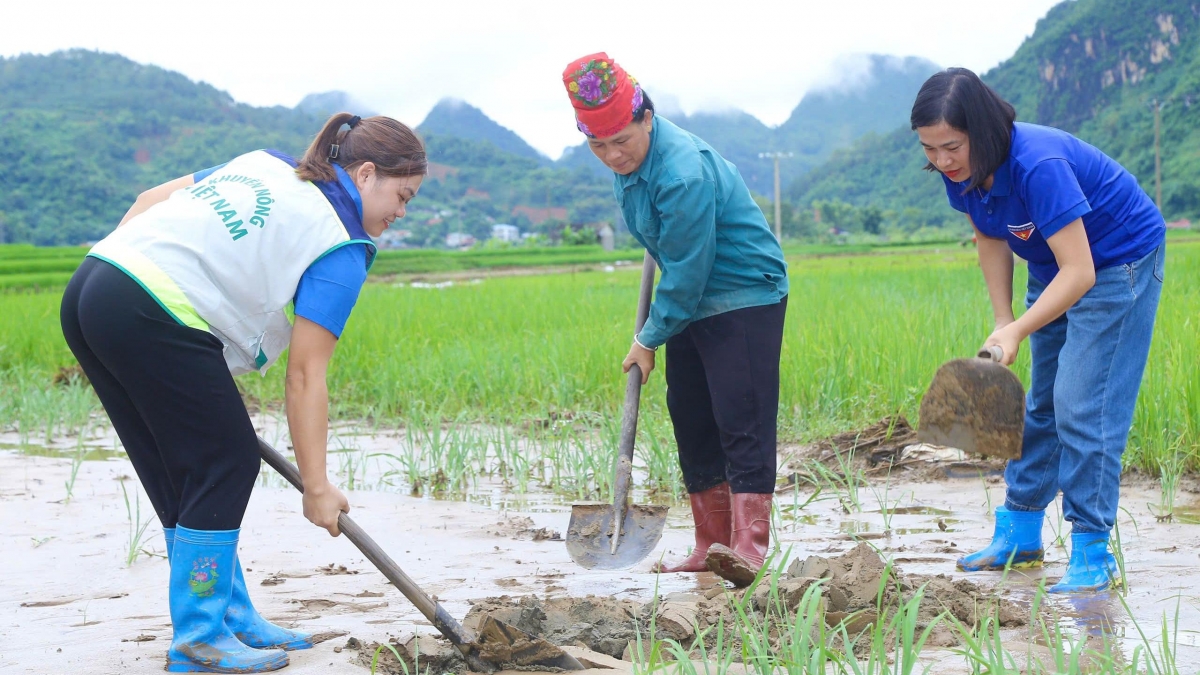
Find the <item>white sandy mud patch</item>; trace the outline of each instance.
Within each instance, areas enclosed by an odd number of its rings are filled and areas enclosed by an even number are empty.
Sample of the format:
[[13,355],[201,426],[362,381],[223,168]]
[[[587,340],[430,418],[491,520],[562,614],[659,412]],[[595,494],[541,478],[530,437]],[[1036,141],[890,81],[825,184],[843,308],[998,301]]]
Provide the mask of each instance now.
[[[0,450],[0,546],[6,555],[0,579],[0,673],[160,673],[171,632],[166,600],[167,570],[160,530],[126,460],[109,438],[79,466],[69,502],[65,499],[73,462],[64,456],[37,456],[13,450]],[[515,607],[537,604],[549,619],[555,607],[596,597],[645,609],[654,599],[655,588],[664,602],[692,603],[705,610],[693,617],[681,609],[659,618],[682,634],[706,621],[720,581],[711,574],[648,574],[653,561],[685,555],[694,541],[687,506],[673,507],[660,546],[636,568],[612,573],[583,570],[570,561],[562,541],[535,536],[538,531],[566,532],[570,503],[544,492],[514,496],[494,486],[478,504],[411,497],[405,492],[383,492],[367,473],[369,491],[349,491],[353,517],[429,593],[461,620],[476,604],[507,595]],[[798,483],[777,493],[776,533],[787,562],[839,558],[865,541],[909,576],[956,588],[964,579],[1021,609],[1030,606],[1040,582],[1051,583],[1064,572],[1068,551],[1056,541],[1070,533],[1053,506],[1046,522],[1047,562],[1045,569],[1008,575],[955,573],[954,559],[987,543],[992,533],[991,511],[1003,500],[1002,478],[990,472],[920,470],[919,461],[902,453],[905,470],[872,472],[854,497],[827,484],[820,495],[804,477],[821,473],[813,464],[793,456]],[[432,637],[432,628],[345,538],[333,539],[301,517],[299,494],[274,479],[255,489],[243,527],[240,551],[254,602],[268,619],[314,632],[347,633],[292,656],[291,673],[364,673],[359,651],[345,648],[351,635],[363,644],[406,642],[413,635]],[[1116,642],[1127,656],[1141,640],[1135,622],[1150,636],[1158,633],[1162,617],[1179,615],[1178,651],[1180,662],[1200,662],[1200,599],[1200,526],[1183,521],[1155,522],[1150,506],[1159,502],[1158,484],[1130,478],[1122,492],[1121,534],[1130,590],[1128,597],[1052,598],[1047,605],[1067,635],[1093,634]],[[621,644],[616,628],[587,631],[590,615],[569,624],[563,634],[611,656]],[[962,660],[944,651],[927,654],[936,672],[962,672]],[[1180,492],[1176,513],[1193,513],[1200,505],[1200,494]],[[823,449],[811,456],[830,472],[843,470],[840,461]],[[364,455],[395,441],[387,435],[361,438]],[[1025,627],[1005,627],[1005,640],[1027,645]],[[131,520],[149,520],[144,536],[131,542]],[[142,510],[127,513],[121,485]],[[790,575],[798,580],[816,575],[812,569]],[[877,467],[888,461],[881,441]],[[861,610],[847,598],[846,611]]]

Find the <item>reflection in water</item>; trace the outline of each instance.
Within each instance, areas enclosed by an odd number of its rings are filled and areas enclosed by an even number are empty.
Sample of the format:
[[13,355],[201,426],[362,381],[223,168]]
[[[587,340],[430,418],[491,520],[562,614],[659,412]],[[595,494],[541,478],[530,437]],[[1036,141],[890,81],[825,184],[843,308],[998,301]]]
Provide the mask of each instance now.
[[1073,643],[1086,642],[1087,649],[1109,656],[1115,665],[1125,663],[1122,645],[1125,638],[1129,617],[1116,592],[1055,596],[1055,607],[1060,613],[1059,626],[1066,632],[1073,633]]
[[1056,600],[1061,596],[1061,601],[1055,603],[1062,613],[1060,625],[1073,628],[1085,633],[1090,637],[1108,639],[1124,637],[1128,616],[1116,593],[1111,592],[1056,596]]

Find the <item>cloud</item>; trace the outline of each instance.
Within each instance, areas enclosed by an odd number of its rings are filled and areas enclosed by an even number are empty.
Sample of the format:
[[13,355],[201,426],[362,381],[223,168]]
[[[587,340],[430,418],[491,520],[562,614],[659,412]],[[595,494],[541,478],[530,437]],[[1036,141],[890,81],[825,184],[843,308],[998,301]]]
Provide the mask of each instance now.
[[[0,26],[0,54],[41,53],[76,47],[114,52],[176,71],[229,92],[235,99],[255,105],[291,105],[313,92],[342,91],[380,111],[416,125],[441,98],[466,99],[551,157],[580,141],[562,85],[561,70],[571,58],[604,50],[639,78],[656,97],[675,95],[667,106],[685,110],[742,109],[769,124],[783,123],[806,91],[817,85],[832,86],[831,72],[842,55],[873,53],[915,54],[943,64],[986,70],[1011,54],[1056,0],[1008,0],[1002,13],[988,3],[964,3],[959,0],[856,0],[852,11],[843,3],[782,3],[777,0],[741,0],[734,11],[703,11],[672,2],[640,3],[635,12],[636,30],[612,31],[612,21],[581,14],[577,5],[556,0],[446,0],[404,4],[389,0],[359,0],[352,13],[334,9],[324,0],[210,0],[202,5],[163,4],[160,0],[121,0],[81,4],[71,0],[41,0],[36,3],[9,3]],[[855,82],[852,70],[843,82]]]

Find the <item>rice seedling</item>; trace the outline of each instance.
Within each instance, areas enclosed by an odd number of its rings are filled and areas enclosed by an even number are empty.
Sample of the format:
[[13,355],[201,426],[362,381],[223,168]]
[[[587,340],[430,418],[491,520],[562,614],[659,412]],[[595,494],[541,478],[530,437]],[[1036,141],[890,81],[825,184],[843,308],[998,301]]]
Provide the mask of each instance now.
[[75,454],[72,458],[71,469],[68,477],[64,484],[66,489],[66,495],[63,501],[64,505],[69,504],[73,496],[73,489],[80,469],[83,463],[84,453],[82,446],[78,446],[76,450]]
[[136,486],[132,507],[125,485],[126,480],[120,482],[129,524],[125,561],[126,567],[131,566],[139,555],[146,553],[143,549],[143,540],[146,529],[153,520],[153,516],[142,522],[140,516],[140,499]]
[[1170,522],[1174,519],[1175,503],[1178,491],[1179,481],[1189,461],[1189,456],[1183,450],[1181,446],[1182,438],[1178,437],[1169,447],[1164,454],[1156,458],[1160,480],[1160,501],[1157,507],[1150,505],[1149,507],[1157,522]]
[[1055,516],[1047,520],[1053,534],[1054,535],[1050,545],[1065,549],[1066,548],[1064,512],[1061,503],[1061,499],[1057,499],[1051,503],[1055,510]]
[[[484,424],[518,429],[561,410],[584,420],[589,434],[618,416],[624,379],[618,367],[627,345],[628,319],[636,298],[637,275],[623,270],[610,274],[595,272],[491,279],[434,291],[372,282],[364,290],[329,370],[330,397],[336,418],[359,420],[370,429],[414,425],[430,435],[421,439],[424,483],[441,468],[450,493],[470,485],[468,474],[496,457],[476,436],[465,439],[456,452],[448,452],[452,427]],[[990,331],[990,309],[972,252],[924,250],[798,260],[792,253],[792,295],[781,361],[780,438],[794,442],[865,425],[897,412],[915,420],[922,388],[939,364],[968,350]],[[1171,265],[1125,463],[1168,477],[1197,467],[1200,442],[1200,369],[1194,368],[1193,337],[1200,298],[1200,243],[1175,241],[1169,249]],[[0,291],[0,428],[14,425],[25,442],[76,432],[101,410],[87,386],[48,386],[57,369],[74,364],[58,325],[59,291]],[[661,373],[654,373],[645,388],[638,445],[638,486],[682,498]],[[608,460],[571,467],[590,472],[587,484],[554,476],[548,457],[569,458],[574,451],[559,439],[547,439],[543,462],[528,457],[530,481],[561,485],[564,494],[604,494]],[[275,415],[283,402],[285,359],[266,376],[238,379],[248,399]],[[857,482],[841,481],[848,508],[854,508]],[[1024,378],[1029,366],[1025,349],[1014,369]],[[1023,282],[1024,267],[1017,267],[1017,284]],[[1169,483],[1160,507],[1169,506]]]

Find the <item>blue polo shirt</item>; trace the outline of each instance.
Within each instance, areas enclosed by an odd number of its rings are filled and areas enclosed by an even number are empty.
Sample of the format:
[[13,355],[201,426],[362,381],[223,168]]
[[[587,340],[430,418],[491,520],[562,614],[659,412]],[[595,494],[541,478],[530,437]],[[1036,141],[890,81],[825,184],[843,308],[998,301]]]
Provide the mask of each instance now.
[[1165,221],[1151,199],[1128,171],[1101,151],[1064,131],[1039,125],[1015,123],[1008,159],[995,171],[990,191],[977,188],[963,195],[964,183],[954,183],[942,174],[951,207],[968,214],[978,230],[986,236],[1006,239],[1015,254],[1028,261],[1030,275],[1048,284],[1058,272],[1058,264],[1046,240],[1077,219],[1082,218],[1096,269],[1134,262],[1154,251],[1165,239]]
[[[348,244],[337,248],[312,263],[301,276],[294,298],[294,313],[320,325],[339,338],[354,307],[374,257],[374,251],[364,244]],[[319,181],[314,183],[330,203],[353,239],[365,239],[369,236],[363,231],[361,197],[351,179],[341,167],[335,165],[338,181]],[[194,181],[199,182],[221,168],[224,164],[193,173]],[[269,153],[295,167],[297,162],[288,155],[269,149]]]

